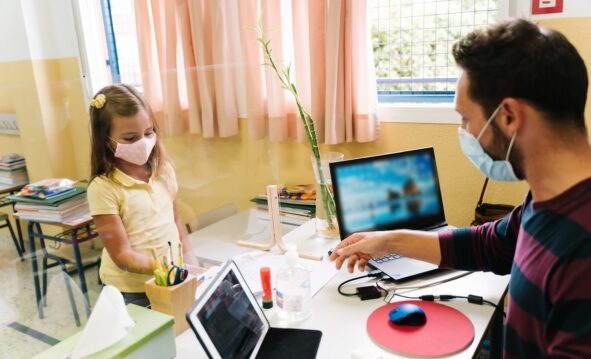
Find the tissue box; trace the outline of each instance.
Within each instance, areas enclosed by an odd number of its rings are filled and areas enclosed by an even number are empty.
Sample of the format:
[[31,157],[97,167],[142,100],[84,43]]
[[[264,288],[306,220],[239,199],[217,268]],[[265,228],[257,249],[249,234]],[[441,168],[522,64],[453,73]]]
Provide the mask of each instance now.
[[[126,307],[129,314],[136,324],[127,336],[110,347],[85,358],[172,358],[176,357],[175,336],[173,330],[173,318],[167,315],[160,313],[129,303]],[[33,358],[42,359],[51,359],[49,358],[62,359],[68,357],[76,344],[81,332],[68,338],[36,356]]]
[[197,287],[197,281],[194,275],[189,275],[185,281],[174,286],[163,287],[155,284],[154,277],[144,283],[145,291],[151,304],[152,310],[158,311],[173,316],[175,321],[174,330],[176,336],[189,328],[186,318],[186,313],[192,307],[195,302],[195,295]]

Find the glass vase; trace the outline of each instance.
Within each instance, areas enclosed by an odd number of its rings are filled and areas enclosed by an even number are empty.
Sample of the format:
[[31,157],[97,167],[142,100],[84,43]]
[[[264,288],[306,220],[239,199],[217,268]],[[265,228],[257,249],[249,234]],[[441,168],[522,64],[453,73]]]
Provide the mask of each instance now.
[[[330,174],[329,163],[344,160],[344,154],[337,152],[320,153],[319,161],[313,154],[311,160],[315,176],[316,184],[316,232],[317,236],[325,238],[339,238],[339,231],[333,194],[332,184]],[[317,165],[320,161],[320,166]]]

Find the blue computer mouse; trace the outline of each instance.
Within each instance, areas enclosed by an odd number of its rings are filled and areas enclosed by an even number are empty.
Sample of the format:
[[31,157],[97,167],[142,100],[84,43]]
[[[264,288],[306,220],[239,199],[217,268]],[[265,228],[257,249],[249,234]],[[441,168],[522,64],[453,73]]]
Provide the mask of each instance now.
[[426,317],[425,313],[422,308],[414,304],[406,303],[394,307],[389,313],[389,317],[392,322],[397,325],[403,325],[418,326],[422,325],[426,323]]

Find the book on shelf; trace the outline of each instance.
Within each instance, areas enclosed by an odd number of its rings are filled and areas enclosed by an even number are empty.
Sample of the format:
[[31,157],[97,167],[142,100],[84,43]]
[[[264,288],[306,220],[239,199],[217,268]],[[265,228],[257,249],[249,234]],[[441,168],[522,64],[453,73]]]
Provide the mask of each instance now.
[[55,206],[36,203],[24,202],[16,202],[15,209],[21,219],[41,221],[65,223],[81,217],[85,218],[90,216],[90,213],[87,198],[85,195],[80,195],[61,201]]
[[279,198],[287,200],[305,200],[314,201],[316,198],[316,190],[314,184],[288,184],[284,185],[281,185],[278,190]]
[[73,191],[75,182],[66,178],[50,178],[30,183],[23,187],[19,193],[20,196],[30,197],[40,199],[48,199],[52,197],[58,196],[64,193]]
[[24,184],[28,183],[28,174],[27,174],[25,161],[23,157],[17,154],[9,154],[0,156],[0,185],[7,185],[12,186],[17,185]]
[[[280,205],[289,206],[293,206],[314,207],[315,205],[315,199],[309,200],[311,199],[305,200],[291,199],[279,198],[279,201]],[[266,195],[257,195],[250,201],[257,203],[265,204],[267,203],[267,199]]]
[[68,212],[60,213],[61,212],[51,213],[32,212],[24,211],[17,211],[20,219],[36,221],[56,222],[57,223],[68,222],[81,217],[86,217],[91,216],[87,205],[72,212]]
[[26,173],[25,171],[25,173],[21,175],[9,176],[3,176],[0,172],[0,184],[4,185],[13,186],[24,184],[28,183],[28,177]]
[[[308,206],[304,207],[290,207],[289,205],[285,206],[280,205],[280,213],[288,213],[298,215],[306,215],[311,217],[315,215],[315,206],[311,207]],[[257,209],[268,210],[268,206],[266,202],[264,203],[257,203]]]
[[0,155],[0,168],[5,169],[14,169],[21,168],[25,166],[25,158],[20,155],[13,153],[8,153],[10,154]]
[[25,196],[19,194],[13,195],[8,196],[7,198],[15,202],[24,202],[52,206],[57,207],[61,202],[70,198],[85,194],[87,189],[78,187],[74,187],[73,189],[44,199],[37,198]]
[[[279,202],[280,222],[288,224],[301,225],[315,216],[316,207],[315,198],[315,192],[314,185],[283,185],[279,187]],[[267,196],[260,193],[250,200],[256,204],[257,212],[257,217],[264,220],[269,220]]]
[[[280,212],[280,222],[285,224],[294,225],[302,225],[314,217],[312,216],[300,215]],[[270,220],[270,216],[268,210],[259,208],[256,208],[256,217],[261,220],[268,221]]]

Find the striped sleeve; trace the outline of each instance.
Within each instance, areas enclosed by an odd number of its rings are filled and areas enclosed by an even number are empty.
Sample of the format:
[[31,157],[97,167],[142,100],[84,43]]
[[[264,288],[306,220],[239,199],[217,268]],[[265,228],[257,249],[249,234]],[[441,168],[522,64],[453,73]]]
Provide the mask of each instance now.
[[440,232],[439,240],[442,258],[440,267],[474,271],[490,271],[502,275],[510,273],[520,225],[523,205],[517,207],[510,213],[502,219],[484,224],[479,226],[462,228],[453,230]]
[[[578,250],[578,256],[569,258],[563,258],[559,266],[556,266],[549,276],[547,290],[550,307],[545,328],[547,337],[549,355],[564,357],[582,357],[591,358],[591,252],[591,245],[579,245]],[[591,236],[587,233],[586,238],[570,238],[571,242],[591,242]]]

